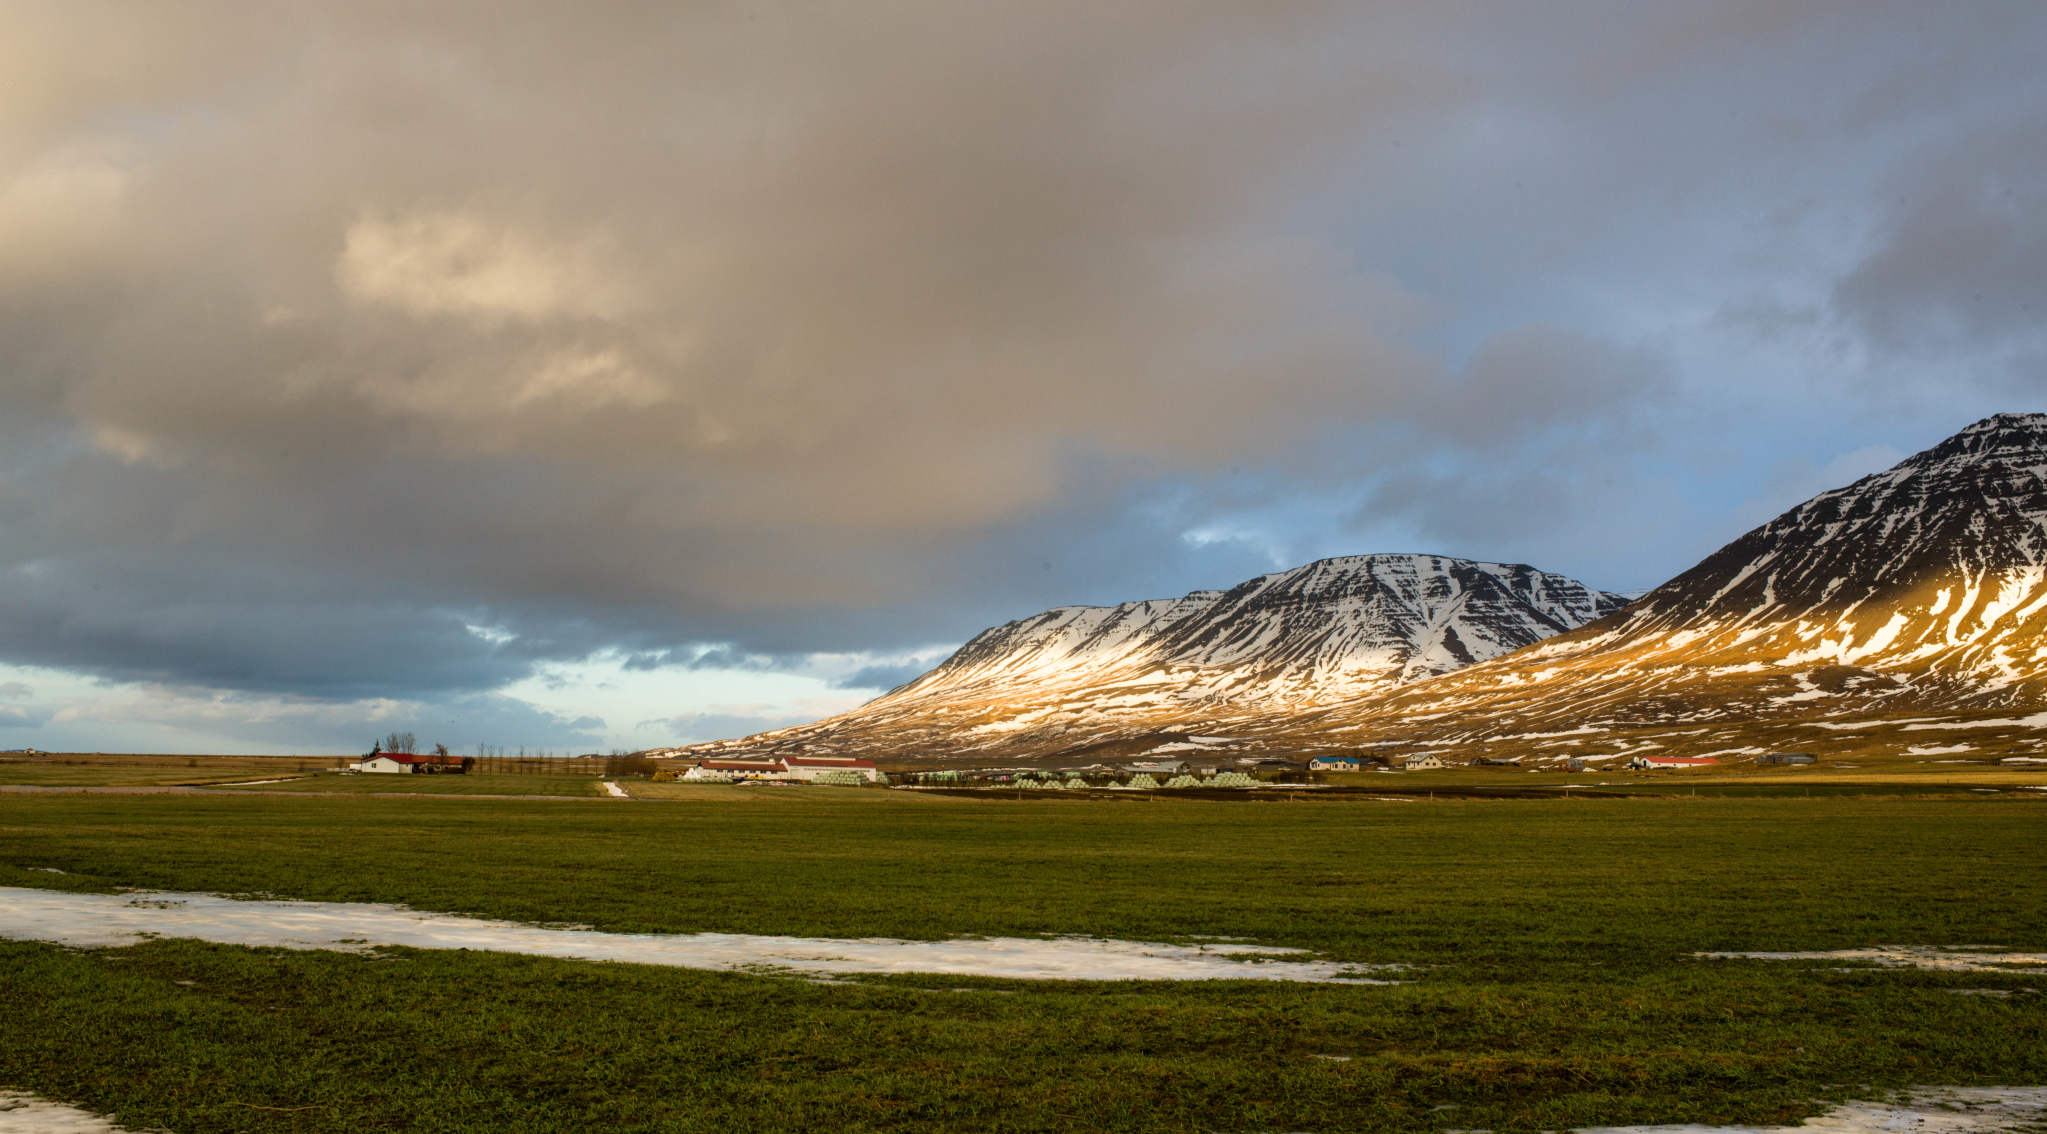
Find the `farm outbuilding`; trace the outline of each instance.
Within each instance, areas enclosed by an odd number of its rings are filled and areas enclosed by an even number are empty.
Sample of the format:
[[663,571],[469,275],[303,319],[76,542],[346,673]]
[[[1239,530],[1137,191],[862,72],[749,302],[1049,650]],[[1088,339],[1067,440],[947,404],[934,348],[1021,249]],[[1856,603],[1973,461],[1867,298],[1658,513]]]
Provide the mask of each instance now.
[[881,775],[872,761],[861,759],[814,757],[789,757],[770,760],[703,760],[683,773],[680,778],[686,781],[736,782],[751,781],[821,782],[825,783],[878,782]]
[[781,760],[769,761],[720,760],[712,759],[703,761],[684,772],[681,778],[685,780],[706,780],[724,782],[747,780],[777,780],[786,778],[786,768]]
[[1189,771],[1188,762],[1180,760],[1162,760],[1158,761],[1134,761],[1124,769],[1131,774],[1168,775],[1184,774]]
[[1390,758],[1388,762],[1390,767],[1411,771],[1416,770],[1439,769],[1445,766],[1441,758],[1434,754],[1425,753]]
[[463,774],[467,769],[462,758],[444,757],[436,755],[395,752],[378,752],[366,757],[355,765],[357,771],[367,773],[396,774],[422,773]]
[[1694,758],[1672,757],[1638,756],[1628,762],[1627,768],[1639,770],[1666,769],[1713,765],[1717,765],[1721,762],[1711,757],[1698,757]]
[[873,783],[880,775],[873,761],[862,759],[811,757],[789,757],[781,761],[784,768],[784,778],[806,782],[814,782],[827,773],[845,773]]

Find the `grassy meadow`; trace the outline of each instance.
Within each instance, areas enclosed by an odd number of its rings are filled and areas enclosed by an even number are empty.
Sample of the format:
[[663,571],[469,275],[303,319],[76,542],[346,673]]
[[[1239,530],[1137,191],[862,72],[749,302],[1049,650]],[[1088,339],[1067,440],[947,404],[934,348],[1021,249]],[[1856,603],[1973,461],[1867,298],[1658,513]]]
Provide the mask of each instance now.
[[282,793],[314,792],[348,794],[484,795],[598,797],[607,795],[600,777],[581,774],[538,775],[464,774],[371,774],[330,772],[247,786],[248,790]]
[[[75,787],[207,785],[267,778],[272,774],[244,769],[195,768],[177,767],[72,765],[51,763],[0,763],[0,786]],[[303,773],[281,772],[279,776],[297,776]]]
[[0,885],[108,891],[122,886],[405,903],[418,908],[627,931],[908,937],[1079,934],[1168,942],[1221,935],[1312,949],[1332,959],[1415,965],[1402,986],[1011,981],[925,976],[870,977],[844,983],[480,953],[383,950],[369,957],[170,942],[92,951],[0,941],[0,1088],[32,1090],[175,1131],[1025,1131],[1534,1130],[1609,1123],[1789,1121],[1828,1099],[1887,1085],[2047,1083],[2047,993],[1965,997],[1956,990],[2045,986],[2043,978],[1692,959],[1697,950],[1816,949],[1882,944],[2047,946],[2047,802],[2023,794],[1375,801],[982,800],[883,791],[754,789],[632,784],[670,797],[644,803],[288,796],[0,796]]

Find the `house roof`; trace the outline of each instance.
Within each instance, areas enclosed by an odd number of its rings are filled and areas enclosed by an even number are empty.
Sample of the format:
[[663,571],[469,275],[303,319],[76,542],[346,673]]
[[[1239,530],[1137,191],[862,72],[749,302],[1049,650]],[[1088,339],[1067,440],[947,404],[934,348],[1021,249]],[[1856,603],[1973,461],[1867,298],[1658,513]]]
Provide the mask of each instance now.
[[814,766],[838,768],[875,768],[872,760],[848,758],[810,757],[789,757],[783,759],[782,763],[788,766]]

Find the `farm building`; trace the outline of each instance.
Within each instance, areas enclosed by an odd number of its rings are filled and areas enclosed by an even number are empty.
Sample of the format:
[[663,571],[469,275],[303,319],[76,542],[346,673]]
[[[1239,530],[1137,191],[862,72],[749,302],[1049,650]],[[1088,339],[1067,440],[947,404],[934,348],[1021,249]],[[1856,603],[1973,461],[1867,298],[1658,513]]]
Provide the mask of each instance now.
[[1798,753],[1773,753],[1757,757],[1755,762],[1759,764],[1780,765],[1806,765],[1816,763],[1816,757],[1810,754]]
[[1642,770],[1679,768],[1710,765],[1718,765],[1720,761],[1711,757],[1686,758],[1674,757],[1637,756],[1629,761],[1626,766],[1631,769]]
[[1389,767],[1412,771],[1413,770],[1439,769],[1445,766],[1441,758],[1435,754],[1424,753],[1405,756],[1397,756],[1389,758],[1388,763]]
[[379,752],[366,757],[355,765],[357,771],[367,773],[401,774],[420,773],[460,774],[467,770],[458,758],[446,758],[429,754]]
[[786,770],[782,761],[711,760],[702,761],[683,774],[682,779],[689,780],[737,781],[741,780],[784,779]]
[[1363,765],[1359,758],[1352,756],[1319,756],[1309,760],[1308,767],[1309,771],[1328,771],[1351,772],[1360,771]]
[[1133,761],[1124,770],[1133,774],[1162,774],[1175,775],[1187,773],[1189,767],[1187,762],[1178,760],[1164,760],[1160,761]]
[[683,773],[681,779],[688,781],[764,781],[846,783],[858,781],[877,782],[881,776],[873,762],[862,759],[807,757],[788,757],[774,760],[705,760]]
[[807,782],[815,781],[824,773],[846,773],[854,775],[868,782],[875,782],[880,777],[874,762],[864,759],[809,757],[789,757],[782,761],[785,778]]

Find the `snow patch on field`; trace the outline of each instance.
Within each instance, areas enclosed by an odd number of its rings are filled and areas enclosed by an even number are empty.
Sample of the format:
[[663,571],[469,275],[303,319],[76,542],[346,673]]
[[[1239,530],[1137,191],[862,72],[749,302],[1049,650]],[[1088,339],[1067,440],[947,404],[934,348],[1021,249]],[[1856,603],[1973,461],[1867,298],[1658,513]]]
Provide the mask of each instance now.
[[20,1092],[0,1091],[0,1134],[127,1134],[124,1130],[107,1119],[82,1109]]
[[1693,956],[1711,959],[1826,960],[1860,961],[1887,968],[1908,968],[1976,972],[2010,972],[2047,971],[2047,953],[2030,953],[1969,951],[1970,947],[1885,946],[1867,948],[1824,951],[1782,952],[1704,952]]
[[1362,975],[1387,968],[1311,960],[1305,950],[1252,945],[1189,946],[1083,938],[989,938],[930,942],[874,938],[843,940],[733,934],[641,935],[555,929],[412,910],[394,905],[234,899],[202,893],[76,894],[0,886],[0,937],[86,947],[128,946],[154,937],[189,938],[234,945],[362,952],[380,946],[491,950],[552,957],[738,971],[783,971],[819,976],[895,972],[1061,980],[1187,980],[1238,979],[1385,984]]
[[1732,1126],[1718,1127],[1694,1124],[1584,1128],[1577,1134],[1813,1134],[1817,1130],[1843,1134],[1971,1134],[2021,1130],[2047,1119],[2047,1087],[1918,1087],[1885,1101],[1850,1102],[1795,1127]]

